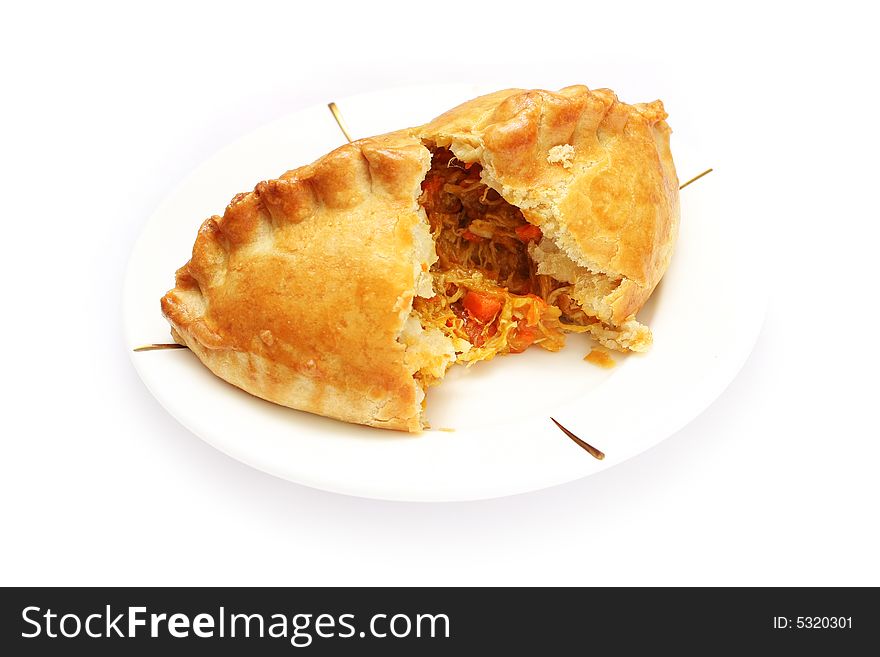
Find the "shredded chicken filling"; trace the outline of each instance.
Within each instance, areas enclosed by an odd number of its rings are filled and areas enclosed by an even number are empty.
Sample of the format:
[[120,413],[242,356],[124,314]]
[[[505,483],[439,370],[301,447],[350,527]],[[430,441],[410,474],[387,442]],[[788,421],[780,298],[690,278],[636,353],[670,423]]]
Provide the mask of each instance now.
[[435,295],[430,298],[416,297],[413,307],[424,328],[436,327],[457,344],[457,361],[469,363],[492,359],[496,354],[519,353],[534,343],[553,352],[563,348],[567,331],[581,332],[597,320],[586,315],[570,295],[572,286],[537,272],[535,264],[528,254],[528,243],[542,239],[540,228],[527,222],[522,212],[481,181],[479,164],[466,164],[456,159],[448,149],[439,148],[434,151],[431,168],[422,184],[420,203],[425,209],[439,258],[431,270]]

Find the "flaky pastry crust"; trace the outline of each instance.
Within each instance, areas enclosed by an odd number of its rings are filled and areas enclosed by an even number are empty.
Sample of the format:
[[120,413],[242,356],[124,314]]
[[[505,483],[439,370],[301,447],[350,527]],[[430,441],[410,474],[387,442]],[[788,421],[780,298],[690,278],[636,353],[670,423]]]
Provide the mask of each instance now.
[[[597,339],[614,348],[644,350],[651,344],[651,333],[634,320],[635,313],[644,305],[669,265],[678,230],[679,216],[678,182],[669,146],[670,131],[661,101],[632,105],[623,103],[608,89],[591,90],[579,84],[555,92],[515,89],[500,91],[460,105],[418,129],[416,134],[430,143],[450,148],[461,161],[482,163],[484,181],[521,210],[530,222],[538,225],[551,243],[542,250],[560,250],[583,271],[566,273],[571,277],[582,277],[585,290],[579,301],[607,326],[597,328]],[[539,265],[539,272],[562,278],[559,266]],[[599,294],[587,295],[587,291],[598,287]],[[597,273],[603,280],[586,281]]]
[[410,311],[419,273],[431,265],[430,253],[419,252],[418,233],[425,220],[417,202],[419,185],[431,161],[429,152],[404,132],[347,144],[310,165],[257,185],[253,192],[236,196],[223,214],[206,220],[199,231],[190,261],[176,273],[176,286],[162,298],[162,311],[174,329],[175,339],[189,347],[216,375],[253,394],[276,403],[351,422],[412,431],[419,430],[423,393],[404,361],[404,346],[396,340]]
[[[161,300],[175,340],[189,347],[215,374],[248,392],[275,403],[355,423],[417,432],[424,394],[399,339],[416,295],[431,296],[428,268],[436,259],[423,209],[418,204],[420,185],[430,165],[431,146],[448,146],[461,161],[481,163],[484,181],[543,230],[544,239],[533,254],[540,271],[577,285],[582,306],[602,321],[590,330],[601,343],[623,350],[646,350],[652,334],[634,319],[667,268],[678,227],[678,184],[669,149],[669,131],[661,103],[625,105],[611,91],[575,86],[557,92],[506,90],[467,102],[423,126],[346,144],[313,163],[257,185],[253,192],[236,195],[222,216],[211,217],[201,225],[190,261],[177,272],[175,286]],[[559,253],[569,260],[558,267]]]

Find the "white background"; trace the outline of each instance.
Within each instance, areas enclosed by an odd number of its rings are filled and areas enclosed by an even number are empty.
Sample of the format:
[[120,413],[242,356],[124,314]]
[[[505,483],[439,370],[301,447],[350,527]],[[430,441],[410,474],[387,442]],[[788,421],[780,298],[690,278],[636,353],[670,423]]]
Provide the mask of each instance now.
[[[198,584],[313,585],[350,584],[880,584],[877,310],[875,271],[878,231],[878,102],[874,21],[857,3],[730,5],[649,3],[541,3],[321,4],[247,2],[236,8],[217,3],[31,5],[6,11],[0,29],[4,100],[0,101],[2,144],[2,412],[0,584]],[[638,458],[588,479],[541,492],[485,502],[425,505],[362,500],[312,490],[259,473],[210,448],[171,419],[145,389],[132,368],[121,334],[121,281],[132,245],[151,212],[188,172],[234,138],[294,110],[362,91],[431,81],[475,81],[551,88],[578,82],[614,88],[627,102],[663,98],[674,129],[699,140],[719,175],[739,182],[735,205],[765,227],[753,240],[769,247],[768,262],[744,254],[742,267],[762,267],[772,298],[763,332],[748,364],[722,397],[686,429]]]

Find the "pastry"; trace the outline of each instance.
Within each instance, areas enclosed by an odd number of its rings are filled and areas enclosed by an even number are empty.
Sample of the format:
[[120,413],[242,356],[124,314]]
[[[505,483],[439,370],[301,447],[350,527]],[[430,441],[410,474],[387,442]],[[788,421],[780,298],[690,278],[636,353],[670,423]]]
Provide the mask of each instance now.
[[175,287],[161,299],[175,342],[186,345],[215,374],[248,392],[278,404],[350,422],[409,431],[419,431],[426,387],[438,382],[453,363],[471,364],[535,346],[560,350],[568,332],[585,332],[604,346],[619,351],[647,351],[652,341],[650,330],[635,318],[669,265],[679,224],[678,183],[669,148],[669,129],[661,102],[627,105],[610,91],[574,86],[556,92],[504,90],[469,101],[422,126],[348,143],[311,164],[258,184],[252,192],[235,196],[222,216],[210,217],[200,228],[190,261],[177,272]]

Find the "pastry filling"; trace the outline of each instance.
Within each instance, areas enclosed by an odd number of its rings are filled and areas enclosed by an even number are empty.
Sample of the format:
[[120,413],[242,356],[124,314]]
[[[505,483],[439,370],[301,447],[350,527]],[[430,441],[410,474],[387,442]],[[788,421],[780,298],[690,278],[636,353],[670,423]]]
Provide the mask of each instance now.
[[[423,182],[419,201],[426,213],[439,260],[431,267],[434,297],[415,297],[413,308],[423,327],[428,331],[438,330],[451,340],[456,352],[455,361],[469,363],[492,359],[496,354],[519,353],[534,344],[556,352],[564,346],[566,332],[582,332],[598,320],[587,315],[570,295],[571,285],[544,274],[537,274],[537,265],[529,255],[529,246],[542,240],[541,228],[527,222],[522,212],[481,181],[479,163],[466,164],[456,159],[449,149],[437,148],[433,150],[432,165]],[[417,376],[430,385],[439,377],[423,370]]]

